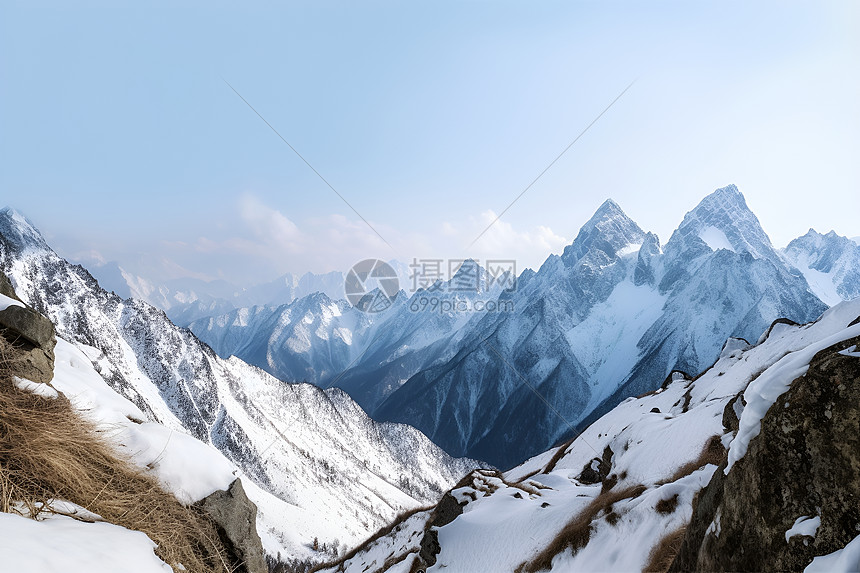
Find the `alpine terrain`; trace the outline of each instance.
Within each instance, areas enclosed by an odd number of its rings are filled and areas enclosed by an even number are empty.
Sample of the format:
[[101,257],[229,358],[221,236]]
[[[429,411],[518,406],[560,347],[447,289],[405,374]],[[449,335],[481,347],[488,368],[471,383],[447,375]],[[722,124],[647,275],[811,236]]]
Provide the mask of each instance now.
[[324,571],[332,573],[406,572],[671,571],[856,571],[860,564],[860,518],[856,501],[860,495],[860,445],[857,431],[860,408],[860,301],[841,302],[810,324],[798,325],[781,318],[752,343],[733,337],[724,342],[716,363],[695,377],[679,370],[655,384],[656,391],[624,400],[571,441],[543,453],[506,472],[479,470],[464,478],[433,508],[406,514]]
[[[696,372],[714,362],[726,337],[753,339],[780,316],[801,323],[814,319],[839,297],[850,298],[853,288],[860,288],[852,257],[857,254],[837,240],[790,246],[783,254],[775,249],[739,190],[733,184],[708,195],[686,216],[664,246],[655,234],[643,231],[613,200],[605,201],[561,255],[551,255],[536,272],[527,268],[517,279],[516,288],[454,293],[447,283],[408,296],[404,291],[386,312],[368,315],[319,293],[277,308],[255,307],[192,322],[190,328],[224,357],[235,355],[275,375],[345,390],[375,419],[413,424],[449,453],[485,460],[506,469],[572,435],[628,396],[650,391],[673,370]],[[416,304],[429,296],[497,300],[498,312],[455,312]],[[826,297],[807,281],[815,272],[832,275],[838,297]],[[813,270],[797,270],[801,257]]]
[[20,214],[8,208],[0,211],[0,268],[8,276],[19,299],[51,320],[55,326],[66,360],[82,371],[95,373],[128,404],[120,407],[120,412],[133,412],[134,420],[162,424],[170,441],[196,439],[220,452],[220,467],[235,467],[252,501],[258,506],[258,529],[268,554],[320,560],[332,547],[353,545],[401,512],[432,503],[464,474],[481,465],[471,459],[453,459],[416,429],[404,424],[374,422],[346,393],[337,389],[322,390],[313,385],[285,383],[237,358],[221,359],[189,331],[175,326],[164,313],[147,303],[106,292],[82,266],[69,264],[49,247],[39,232]]

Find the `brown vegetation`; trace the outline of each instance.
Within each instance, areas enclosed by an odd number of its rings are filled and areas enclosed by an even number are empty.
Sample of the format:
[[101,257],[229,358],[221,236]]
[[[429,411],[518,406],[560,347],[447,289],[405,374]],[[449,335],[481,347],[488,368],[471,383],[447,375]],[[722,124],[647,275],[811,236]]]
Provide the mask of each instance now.
[[678,493],[669,498],[659,500],[655,505],[655,509],[659,514],[666,515],[673,513],[676,509],[678,504]]
[[572,521],[567,524],[543,550],[529,561],[522,563],[516,568],[517,573],[534,573],[551,568],[553,558],[564,551],[569,550],[575,553],[587,545],[590,538],[593,520],[602,512],[609,510],[614,504],[622,500],[635,498],[642,494],[646,489],[642,484],[620,490],[603,492],[599,495],[580,512]]
[[659,483],[660,485],[668,483],[672,483],[691,474],[697,470],[708,464],[713,464],[718,466],[726,459],[727,453],[721,442],[721,436],[715,434],[706,443],[698,458],[683,465],[669,478]]
[[0,478],[0,511],[17,513],[34,518],[52,513],[52,505],[57,500],[69,501],[102,517],[105,521],[147,534],[158,546],[155,553],[178,572],[180,563],[188,572],[231,571],[216,527],[209,518],[193,508],[183,506],[153,478],[142,473],[129,462],[121,458],[96,427],[79,416],[65,397],[47,399],[16,389],[12,380],[19,355],[12,345],[0,337]]
[[685,525],[662,539],[652,550],[649,556],[649,561],[643,571],[647,573],[666,573],[674,560],[679,551],[685,536],[687,527]]

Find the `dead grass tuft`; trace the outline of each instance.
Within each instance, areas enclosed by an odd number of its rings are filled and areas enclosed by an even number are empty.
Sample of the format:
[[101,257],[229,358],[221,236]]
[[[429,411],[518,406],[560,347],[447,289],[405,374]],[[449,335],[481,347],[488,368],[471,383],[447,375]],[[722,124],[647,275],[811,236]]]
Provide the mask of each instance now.
[[671,497],[666,499],[662,499],[658,501],[655,505],[655,509],[659,514],[666,515],[673,513],[676,509],[678,504],[678,494],[676,494]]
[[663,485],[668,483],[672,483],[691,474],[695,471],[708,464],[713,464],[718,466],[726,459],[727,453],[721,442],[721,436],[713,435],[705,445],[699,457],[681,466],[671,477],[664,481],[658,482],[658,485]]
[[652,550],[649,556],[649,561],[643,571],[647,573],[666,573],[669,569],[680,549],[686,533],[687,526],[685,525],[662,539]]
[[551,569],[553,558],[566,550],[571,550],[574,554],[587,545],[590,539],[594,519],[602,512],[608,509],[621,500],[635,498],[642,494],[647,489],[642,484],[620,490],[603,492],[599,495],[559,532],[546,548],[529,561],[520,564],[516,569],[517,573],[535,573],[539,571]]
[[214,523],[198,509],[181,505],[173,495],[161,488],[156,480],[142,473],[129,462],[122,459],[96,427],[79,416],[65,397],[46,399],[21,391],[14,386],[11,377],[16,371],[17,351],[4,339],[0,338],[0,481],[0,511],[17,513],[36,518],[41,513],[52,513],[52,504],[57,500],[69,501],[99,515],[108,522],[146,533],[158,546],[155,553],[178,572],[180,563],[189,572],[227,572],[235,569],[226,562],[226,553]]

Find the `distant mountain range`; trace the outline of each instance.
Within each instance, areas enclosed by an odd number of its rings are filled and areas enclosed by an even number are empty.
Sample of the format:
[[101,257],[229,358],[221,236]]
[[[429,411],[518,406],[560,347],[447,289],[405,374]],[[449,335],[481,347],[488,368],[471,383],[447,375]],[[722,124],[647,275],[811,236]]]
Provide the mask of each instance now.
[[[672,371],[699,372],[716,359],[723,341],[730,336],[753,340],[776,318],[785,317],[800,323],[810,321],[836,301],[856,297],[859,288],[857,244],[834,234],[807,233],[783,251],[776,250],[737,188],[733,184],[708,195],[687,215],[664,246],[655,234],[644,231],[610,199],[603,204],[560,256],[551,255],[537,271],[527,270],[519,276],[516,291],[453,293],[444,284],[434,292],[402,293],[384,314],[365,314],[320,292],[277,307],[252,307],[194,321],[189,327],[222,356],[235,355],[281,378],[345,389],[374,419],[412,423],[450,453],[484,459],[499,467],[508,468],[568,437],[627,397],[649,391]],[[456,300],[494,300],[504,312],[440,312],[414,303],[431,295]]]
[[163,310],[176,325],[184,326],[196,319],[226,313],[234,309],[259,305],[281,305],[317,292],[324,293],[335,299],[344,299],[343,272],[320,274],[306,273],[302,275],[286,274],[272,281],[244,289],[224,280],[205,281],[201,279],[189,278],[169,280],[159,284],[125,270],[119,263],[114,261],[99,264],[86,264],[87,268],[105,290],[113,292],[124,299],[133,298],[144,301]]

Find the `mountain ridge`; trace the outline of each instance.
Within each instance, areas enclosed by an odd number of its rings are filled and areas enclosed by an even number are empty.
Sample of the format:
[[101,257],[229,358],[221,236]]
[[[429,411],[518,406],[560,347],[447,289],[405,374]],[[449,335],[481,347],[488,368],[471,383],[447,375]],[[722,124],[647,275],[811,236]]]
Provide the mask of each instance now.
[[174,431],[186,433],[216,448],[240,468],[255,486],[248,489],[260,509],[260,532],[272,556],[279,552],[303,558],[319,558],[312,547],[314,536],[331,544],[335,539],[351,545],[401,511],[430,502],[478,462],[451,458],[412,426],[374,422],[343,391],[322,389],[309,384],[287,384],[237,358],[222,359],[190,331],[174,326],[163,312],[142,301],[126,300],[103,290],[83,267],[68,263],[47,246],[34,226],[16,211],[4,210],[0,212],[0,267],[11,280],[19,297],[55,323],[58,334],[77,346],[109,386],[135,404],[145,416]]
[[[381,316],[369,317],[367,326],[350,332],[351,339],[364,341],[356,362],[333,378],[308,380],[345,389],[376,418],[414,422],[447,450],[488,460],[504,468],[569,435],[578,425],[627,396],[649,391],[653,380],[661,380],[672,370],[698,371],[716,358],[721,348],[713,341],[731,336],[751,338],[781,315],[799,322],[809,321],[827,307],[813,294],[804,277],[774,247],[737,187],[730,184],[711,193],[686,215],[665,246],[654,233],[645,232],[611,199],[604,202],[560,255],[550,255],[537,271],[522,271],[515,291],[495,294],[493,299],[511,304],[514,311],[443,317],[409,310],[409,304],[396,304]],[[259,344],[268,353],[251,361],[274,372],[289,350],[278,344]],[[190,326],[203,339],[215,340],[218,331],[199,322]],[[219,352],[237,352],[216,345]],[[547,409],[544,399],[559,410]]]

